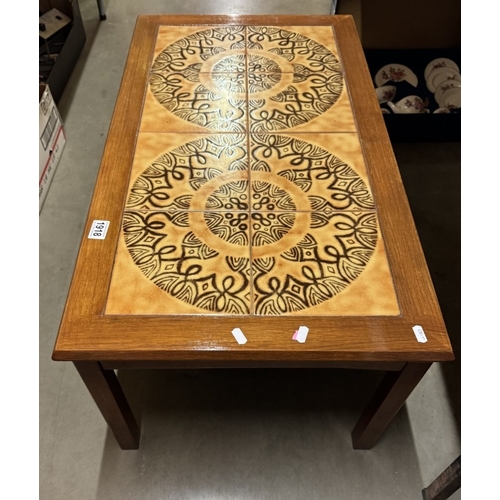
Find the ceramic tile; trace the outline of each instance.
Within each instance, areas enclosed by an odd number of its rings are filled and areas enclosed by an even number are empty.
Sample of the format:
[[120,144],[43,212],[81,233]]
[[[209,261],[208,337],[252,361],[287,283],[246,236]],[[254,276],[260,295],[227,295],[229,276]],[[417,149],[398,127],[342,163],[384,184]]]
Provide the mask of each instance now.
[[393,315],[399,312],[367,174],[334,39],[330,27],[265,27],[205,28],[191,26],[159,29],[132,167],[122,229],[106,312],[110,314],[210,314]]
[[140,133],[138,137],[131,173],[126,210],[242,210],[244,198],[249,196],[248,177],[247,138],[240,134],[225,134],[213,135]]
[[[247,72],[256,74],[267,73],[267,74],[287,72],[293,72],[293,67],[288,66],[287,60],[281,58],[275,54],[256,50],[247,50]],[[288,71],[283,71],[283,65],[285,68]]]
[[272,132],[284,130],[342,132],[357,131],[331,27],[317,27],[318,30],[303,26],[282,28],[266,27],[236,27],[199,29],[203,27],[163,27],[159,30],[140,127],[140,131],[161,132],[177,131],[182,132],[245,132],[248,113],[251,132]]
[[[247,51],[249,80],[248,88],[250,132],[272,132],[284,130],[307,131],[355,132],[356,128],[349,98],[345,86],[344,77],[331,27],[314,27],[318,30],[303,26],[286,28],[260,27],[247,27],[248,47]],[[255,58],[255,65],[250,64],[251,58]]]
[[300,200],[293,188],[289,190],[290,187],[283,178],[275,176],[267,172],[252,172],[250,186],[250,206],[252,212],[273,211],[296,211],[301,209],[300,204],[296,201]]
[[235,54],[243,54],[245,49],[245,28],[241,26],[224,26],[207,28],[202,26],[159,26],[153,57],[152,71],[157,72],[179,73],[187,71],[208,72],[213,64],[214,59],[220,61],[226,56],[231,56]]
[[226,73],[214,72],[212,73],[204,73],[200,74],[200,79],[203,85],[214,93],[222,95],[230,102],[236,103],[244,109],[246,109],[247,88],[247,79],[245,73],[241,72],[237,73]]
[[[266,101],[273,97],[275,95],[286,90],[293,80],[293,75],[288,73],[274,72],[275,73],[255,72],[249,72],[246,77],[247,81],[249,107],[256,107],[260,104],[261,107],[266,105]],[[254,101],[259,101],[259,104],[258,104]]]
[[246,106],[244,88],[244,82],[240,80],[240,87],[236,87],[236,83],[230,83],[232,76],[220,74],[197,73],[193,75],[173,74],[169,75],[157,73],[151,75],[145,99],[140,125],[140,132],[224,132],[235,133],[244,132],[246,128]]
[[247,64],[245,50],[231,50],[229,54],[223,53],[211,57],[203,66],[202,73],[245,73],[247,70]]
[[313,315],[398,315],[399,311],[383,243],[379,231],[375,212],[348,211],[325,214],[312,212],[187,212],[154,212],[128,211],[124,213],[123,230],[116,258],[105,314],[252,314],[263,315],[290,314]]
[[[245,72],[245,30],[242,26],[206,28],[199,26],[159,26],[140,127],[140,131],[161,132],[204,132],[208,131],[229,132],[244,132],[246,119],[245,114],[246,103],[245,80],[237,78],[237,74]],[[224,77],[223,73],[232,73],[231,77]]]
[[[377,315],[396,315],[400,313],[375,212],[346,211],[327,214],[310,212],[293,212],[282,214],[271,212],[259,214],[264,218],[272,218],[265,235],[267,239],[261,238],[252,246],[253,312],[258,315],[324,315],[334,316]],[[259,232],[252,235],[252,242],[258,238]]]
[[248,213],[186,212],[151,212],[129,211],[124,214],[122,229],[106,306],[106,314],[229,314],[242,315],[250,313],[251,295]]
[[352,133],[340,134],[253,134],[250,139],[251,198],[266,191],[269,193],[281,191],[288,195],[273,196],[267,195],[270,204],[275,203],[276,210],[298,210],[324,212],[343,210],[373,210],[375,206],[371,191],[358,137]]
[[249,26],[247,30],[247,45],[248,54],[265,55],[272,57],[277,61],[284,72],[305,72],[319,75],[327,73],[341,73],[341,66],[336,45],[331,27],[325,26],[317,26],[313,28],[305,26],[277,27],[266,26]]
[[259,253],[262,249],[257,247],[264,247],[267,245],[273,245],[280,244],[293,236],[294,225],[298,215],[294,212],[271,212],[261,211],[259,212],[252,212],[250,215],[251,241],[252,253]]
[[336,75],[325,75],[320,77],[296,79],[294,74],[283,73],[279,82],[275,83],[266,80],[268,87],[256,94],[250,92],[252,87],[249,83],[248,108],[250,133],[266,133],[286,131],[295,132],[356,132],[357,130],[347,90]]

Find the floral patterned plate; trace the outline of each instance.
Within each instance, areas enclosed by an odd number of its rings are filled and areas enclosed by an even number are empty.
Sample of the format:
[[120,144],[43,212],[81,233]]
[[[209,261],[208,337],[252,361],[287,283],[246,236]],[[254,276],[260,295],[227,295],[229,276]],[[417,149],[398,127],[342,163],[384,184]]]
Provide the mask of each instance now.
[[456,70],[452,68],[443,67],[435,69],[431,72],[426,80],[427,87],[430,91],[434,93],[441,83],[447,80],[461,81],[461,77],[460,73]]
[[439,102],[440,107],[445,107],[449,109],[456,109],[461,108],[461,88],[450,88],[443,92]]
[[415,73],[410,69],[406,66],[399,64],[389,64],[382,67],[376,74],[374,80],[377,87],[379,87],[385,84],[392,82],[399,82],[406,81],[412,85],[412,86],[417,87],[418,83],[418,79]]
[[458,65],[450,59],[446,58],[437,58],[430,62],[426,67],[424,71],[424,76],[426,80],[431,72],[435,69],[445,67],[454,69],[459,72],[460,72]]
[[438,86],[434,94],[435,99],[437,103],[438,103],[440,107],[446,107],[442,102],[442,98],[445,92],[451,89],[458,89],[459,93],[461,92],[461,82],[452,80],[445,80]]

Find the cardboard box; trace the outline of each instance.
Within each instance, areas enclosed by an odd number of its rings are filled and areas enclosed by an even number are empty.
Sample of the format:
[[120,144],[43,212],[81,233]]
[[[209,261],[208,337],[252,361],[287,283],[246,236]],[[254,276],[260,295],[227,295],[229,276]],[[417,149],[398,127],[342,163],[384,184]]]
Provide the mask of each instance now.
[[[39,7],[40,11],[46,13],[52,9],[56,9],[64,15],[68,17],[71,21],[64,29],[68,28],[62,48],[58,53],[55,62],[51,68],[47,78],[44,70],[43,72],[44,78],[40,77],[39,83],[46,84],[50,87],[53,98],[58,103],[86,42],[86,35],[78,2],[78,0],[39,0]],[[41,61],[40,65],[41,69],[44,65]],[[41,45],[43,51],[44,44]]]
[[66,143],[66,139],[61,118],[52,94],[48,85],[40,84],[39,87],[39,213],[41,210]]

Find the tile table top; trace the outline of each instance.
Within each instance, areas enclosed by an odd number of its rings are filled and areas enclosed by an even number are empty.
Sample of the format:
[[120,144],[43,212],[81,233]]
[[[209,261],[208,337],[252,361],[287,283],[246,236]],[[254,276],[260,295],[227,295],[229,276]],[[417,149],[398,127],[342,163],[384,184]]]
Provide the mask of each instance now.
[[299,26],[158,26],[133,161],[120,238],[105,314],[347,315],[399,315],[399,309],[350,102],[331,26]]

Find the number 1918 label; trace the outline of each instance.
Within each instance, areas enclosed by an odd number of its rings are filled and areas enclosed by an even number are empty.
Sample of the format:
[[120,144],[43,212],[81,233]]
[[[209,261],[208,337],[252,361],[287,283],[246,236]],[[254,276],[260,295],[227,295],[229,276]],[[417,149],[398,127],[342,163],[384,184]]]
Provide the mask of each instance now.
[[110,221],[96,220],[94,220],[89,234],[88,237],[90,239],[105,239],[106,234],[110,223]]

